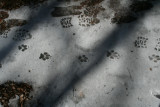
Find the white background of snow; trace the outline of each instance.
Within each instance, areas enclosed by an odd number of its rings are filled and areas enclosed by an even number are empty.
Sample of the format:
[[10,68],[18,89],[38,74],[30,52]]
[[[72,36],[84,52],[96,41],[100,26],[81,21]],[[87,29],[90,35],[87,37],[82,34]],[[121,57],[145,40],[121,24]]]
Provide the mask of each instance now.
[[[73,18],[72,22],[74,26],[70,28],[63,28],[60,24],[60,18],[54,18],[49,14],[53,9],[50,7],[47,11],[42,14],[42,17],[30,20],[31,24],[25,26],[26,28],[31,26],[38,22],[39,23],[29,30],[33,37],[34,38],[21,42],[16,42],[12,41],[13,32],[18,28],[13,28],[7,39],[0,38],[0,51],[11,42],[16,43],[14,47],[5,58],[1,61],[2,65],[0,69],[0,82],[1,84],[7,81],[7,80],[22,81],[28,82],[33,85],[35,91],[33,92],[35,96],[44,91],[43,88],[48,87],[53,89],[53,92],[59,93],[67,84],[72,76],[72,73],[76,71],[76,70],[81,71],[86,68],[96,59],[96,55],[102,51],[96,51],[96,46],[102,43],[102,41],[108,37],[117,27],[115,24],[110,24],[110,19],[102,19],[100,23],[94,26],[88,28],[79,26],[77,16],[72,16]],[[159,62],[155,63],[149,60],[148,56],[155,54],[160,55],[160,53],[154,50],[156,42],[155,41],[160,36],[160,13],[160,6],[159,4],[149,12],[148,12],[144,18],[137,23],[136,22],[129,24],[121,25],[121,31],[119,32],[119,36],[123,35],[132,24],[136,24],[136,26],[127,38],[121,38],[115,46],[109,50],[113,49],[120,54],[120,59],[110,59],[105,56],[99,64],[92,69],[90,73],[82,78],[78,83],[73,86],[77,88],[77,93],[83,92],[85,96],[78,104],[75,104],[73,96],[72,89],[64,96],[58,104],[58,107],[158,107],[160,101],[152,93],[160,93]],[[31,10],[27,7],[23,7],[20,9],[10,12],[10,18],[28,19],[29,13],[33,18],[39,10]],[[139,49],[134,47],[134,42],[138,36],[143,36],[149,38],[146,50],[140,47]],[[51,59],[44,61],[39,58],[41,52],[48,52],[52,56]],[[90,59],[87,63],[80,63],[77,58],[78,56],[84,54]],[[18,50],[18,45],[22,44],[26,44],[30,47],[24,52]],[[46,92],[45,100],[50,99],[50,97]],[[54,78],[56,79],[57,89],[53,88],[55,83]],[[130,78],[128,70],[130,71],[133,79],[133,82]],[[108,51],[107,50],[104,45],[100,50]],[[107,10],[110,15],[113,14],[111,10]],[[126,85],[128,86],[128,91],[124,90]],[[41,21],[45,16],[45,20],[41,22]],[[51,91],[50,95],[55,95]],[[154,69],[151,71],[148,69],[150,68]],[[133,53],[129,52],[132,50],[134,51]],[[27,72],[31,69],[31,73]],[[44,4],[44,6],[49,5],[49,4]],[[49,81],[50,86],[47,86]]]

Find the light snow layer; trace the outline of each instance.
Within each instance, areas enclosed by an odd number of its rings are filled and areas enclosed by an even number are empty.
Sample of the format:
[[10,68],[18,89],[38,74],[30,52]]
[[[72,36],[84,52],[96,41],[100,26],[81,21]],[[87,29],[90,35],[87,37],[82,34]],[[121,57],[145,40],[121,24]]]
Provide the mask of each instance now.
[[[62,5],[53,1],[54,4],[51,5],[52,2],[48,2],[41,7],[35,9],[31,9],[27,7],[23,7],[19,9],[10,12],[10,17],[8,18],[30,19],[30,22],[21,29],[28,29],[33,37],[27,40],[18,42],[12,40],[16,29],[20,29],[17,26],[9,31],[8,38],[0,38],[0,63],[2,64],[2,68],[0,68],[0,82],[1,84],[9,80],[28,82],[33,85],[34,89],[33,94],[34,96],[32,104],[36,102],[36,98],[40,98],[45,107],[55,106],[55,101],[57,107],[159,107],[160,100],[153,95],[160,94],[160,61],[156,63],[148,58],[149,56],[156,55],[160,55],[160,52],[154,49],[160,34],[160,5],[157,4],[139,20],[129,24],[115,25],[117,24],[111,24],[110,18],[106,18],[101,17],[100,23],[94,26],[88,27],[82,27],[78,25],[78,20],[77,16],[71,16],[73,27],[67,28],[63,28],[60,23],[60,18],[53,18],[50,13],[53,9],[54,5]],[[137,48],[133,45],[138,36],[148,38],[147,44],[147,48]],[[116,58],[112,59],[107,56],[107,51],[111,50],[116,51],[119,55],[119,59]],[[39,59],[40,53],[48,52],[51,56],[51,58],[44,61]],[[77,59],[79,55],[85,55],[89,58],[87,62],[81,62]],[[23,52],[17,48],[22,44],[28,45],[29,48]],[[112,16],[113,12],[107,7],[106,13]],[[67,3],[63,5],[68,5]]]

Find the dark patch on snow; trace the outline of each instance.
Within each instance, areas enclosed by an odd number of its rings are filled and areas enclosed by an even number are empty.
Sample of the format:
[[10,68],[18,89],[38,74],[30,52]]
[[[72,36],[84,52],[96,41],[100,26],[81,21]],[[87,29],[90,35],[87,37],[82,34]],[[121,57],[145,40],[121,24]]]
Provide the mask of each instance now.
[[152,3],[151,3],[148,1],[135,1],[130,5],[131,11],[135,12],[139,12],[151,9],[153,7]]
[[10,28],[17,26],[22,26],[26,24],[28,22],[26,20],[16,19],[10,19],[6,21],[4,19],[0,24],[0,35],[4,35],[3,38],[7,38],[7,34],[9,30],[10,32]]
[[113,23],[120,24],[125,23],[129,23],[134,21],[138,18],[137,15],[138,13],[143,11],[151,9],[153,7],[152,3],[151,3],[148,1],[133,1],[131,5],[130,6],[126,8],[122,7],[121,8],[119,7],[120,3],[120,1],[118,0],[110,0],[110,5],[109,7],[115,11],[114,17],[111,19],[112,24]]
[[120,5],[120,0],[109,0],[109,8],[113,9],[111,10],[117,11],[119,9]]
[[53,17],[59,17],[73,15],[81,15],[79,14],[83,13],[78,10],[81,9],[81,6],[69,6],[67,7],[54,7],[54,11],[51,13]]
[[129,12],[120,11],[115,13],[113,18],[111,20],[112,23],[120,24],[125,23],[129,23],[135,21],[137,18]]
[[5,107],[9,107],[9,106],[8,104],[10,99],[12,99],[16,98],[16,95],[19,96],[19,106],[22,107],[23,107],[26,101],[31,99],[30,96],[30,92],[34,90],[33,89],[32,86],[27,83],[20,82],[20,83],[12,81],[9,81],[0,85],[0,100],[1,104]]
[[4,11],[0,11],[0,23],[1,21],[1,20],[9,17],[9,16],[8,12]]
[[105,8],[104,8],[99,4],[104,0],[86,0],[82,2],[78,5],[76,5],[65,7],[55,7],[53,12],[51,13],[53,17],[59,17],[73,15],[79,15],[78,17],[79,21],[79,25],[82,26],[86,26],[84,27],[91,26],[92,26],[99,23],[100,21],[97,17],[97,16],[100,12],[105,10]]
[[0,0],[0,9],[10,10],[14,10],[20,8],[21,6],[25,6],[36,5],[40,3],[42,3],[47,0]]

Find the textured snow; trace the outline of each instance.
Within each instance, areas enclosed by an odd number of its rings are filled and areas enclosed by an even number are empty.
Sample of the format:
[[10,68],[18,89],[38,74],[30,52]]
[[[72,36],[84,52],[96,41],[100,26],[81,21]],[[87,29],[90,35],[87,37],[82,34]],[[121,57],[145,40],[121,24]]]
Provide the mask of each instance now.
[[[61,17],[52,17],[51,15],[54,5],[63,6],[69,5],[67,3],[61,4],[57,2],[51,5],[54,1],[50,1],[35,9],[25,7],[9,12],[9,19],[15,18],[29,20],[28,24],[22,27],[16,27],[12,28],[8,35],[8,38],[0,38],[0,63],[2,64],[2,68],[0,68],[0,82],[1,84],[9,80],[27,82],[33,85],[34,90],[33,93],[33,102],[29,101],[35,106],[36,99],[39,98],[44,107],[56,106],[59,107],[158,107],[160,103],[160,100],[153,95],[160,94],[160,77],[159,79],[160,61],[156,63],[148,58],[154,54],[160,55],[160,51],[154,49],[160,34],[160,5],[158,3],[141,18],[137,21],[127,24],[115,25],[117,24],[111,24],[111,18],[113,16],[113,11],[107,7],[105,7],[106,1],[102,5],[109,10],[106,11],[110,18],[106,18],[99,16],[101,19],[100,23],[90,27],[83,27],[78,25],[78,20],[77,16],[71,16],[73,27],[67,28],[63,28],[60,23]],[[16,29],[28,29],[33,38],[23,41],[13,41],[12,38],[14,36]],[[137,48],[133,45],[138,36],[148,38],[147,44],[147,48]],[[121,56],[114,59],[107,57],[107,51],[110,51],[113,50]],[[45,60],[39,59],[40,54],[46,52],[47,52],[51,55],[51,59]],[[88,60],[87,62],[81,62],[77,59],[79,55],[83,55],[87,56]],[[27,45],[28,49],[23,52],[18,49],[18,46],[23,44]],[[125,5],[127,0],[123,0],[121,5]],[[59,100],[59,96],[62,95]],[[76,89],[76,91],[72,90]]]

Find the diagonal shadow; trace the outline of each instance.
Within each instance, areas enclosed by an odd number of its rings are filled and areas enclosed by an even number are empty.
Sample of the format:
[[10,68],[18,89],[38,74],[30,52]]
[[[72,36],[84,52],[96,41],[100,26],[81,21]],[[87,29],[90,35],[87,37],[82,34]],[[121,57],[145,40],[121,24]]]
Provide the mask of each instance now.
[[[131,63],[134,67],[134,71],[130,71],[132,70],[127,67],[128,75],[128,77],[126,78],[122,77],[124,78],[119,78],[119,80],[121,80],[125,85],[126,83],[126,86],[121,84],[119,84],[116,86],[116,90],[114,91],[113,92],[112,96],[114,97],[111,97],[116,99],[116,100],[111,102],[110,104],[113,104],[109,106],[114,107],[118,106],[121,107],[126,107],[131,105],[127,105],[126,101],[127,102],[128,102],[130,98],[129,94],[130,95],[132,94],[136,91],[132,89],[133,90],[128,89],[131,87],[134,87],[135,83],[134,85],[134,80],[138,80],[142,75],[138,75],[137,73],[138,70],[137,67],[138,69],[140,64],[141,66],[140,62],[136,62],[130,59],[132,58],[128,56],[130,55],[126,56],[126,60],[127,60],[126,62],[130,61],[128,62],[130,63],[131,61]],[[156,1],[152,3],[154,3],[154,6],[159,6],[160,4],[159,0]],[[139,50],[137,50],[134,53],[134,57],[137,58],[135,57],[139,55]],[[152,11],[152,9],[150,10],[145,12],[143,17],[142,16],[141,20],[145,18],[144,16],[145,16],[146,12],[148,12]],[[125,91],[123,90],[118,90],[120,89],[124,89],[125,86],[126,90]],[[122,75],[126,72],[122,72],[121,75]],[[133,77],[132,78],[132,73],[135,76]],[[128,94],[127,95],[124,93],[128,92]],[[126,64],[123,65],[126,66]],[[135,25],[134,27],[136,27]],[[137,75],[135,75],[136,73]],[[118,96],[120,97],[117,97]]]
[[[67,71],[67,72],[63,74],[57,79],[54,78],[49,80],[50,82],[46,85],[50,87],[48,88],[47,88],[43,91],[41,93],[37,98],[41,102],[45,105],[42,106],[48,107],[52,106],[56,106],[57,102],[68,92],[71,88],[86,76],[90,74],[94,68],[96,68],[103,60],[106,54],[105,48],[109,50],[117,46],[119,42],[121,42],[124,40],[122,39],[127,39],[131,33],[132,33],[134,28],[136,28],[137,23],[139,23],[139,21],[144,19],[146,14],[149,11],[145,11],[145,12],[138,20],[133,23],[127,24],[117,25],[117,27],[105,38],[104,39],[96,48],[97,55],[95,56],[95,60],[88,65],[85,69],[81,70],[77,69],[73,69],[72,71]],[[63,83],[63,87],[62,85],[57,90],[53,87],[55,86],[59,84],[57,83]],[[71,69],[72,67],[76,68],[76,66],[74,63],[70,65]],[[72,62],[76,62],[76,58],[75,60]],[[158,5],[159,1],[158,3],[155,5]],[[119,93],[118,91],[117,93]],[[66,78],[68,79],[65,79]]]
[[[28,31],[30,31],[40,23],[42,24],[42,22],[43,24],[46,19],[47,21],[47,15],[49,15],[51,10],[52,10],[54,6],[60,4],[55,1],[57,0],[49,0],[49,4],[50,3],[47,7],[43,7],[39,10],[37,14],[35,15],[31,14],[27,16],[31,17],[31,16],[33,17],[26,22],[28,22],[27,25],[26,25],[20,28],[22,29],[27,28]],[[0,62],[5,59],[8,54],[15,48],[17,44],[21,43],[23,41],[20,41],[16,42],[12,40],[5,46],[0,51]],[[13,36],[15,33],[14,31]],[[40,20],[37,20],[38,19]]]

